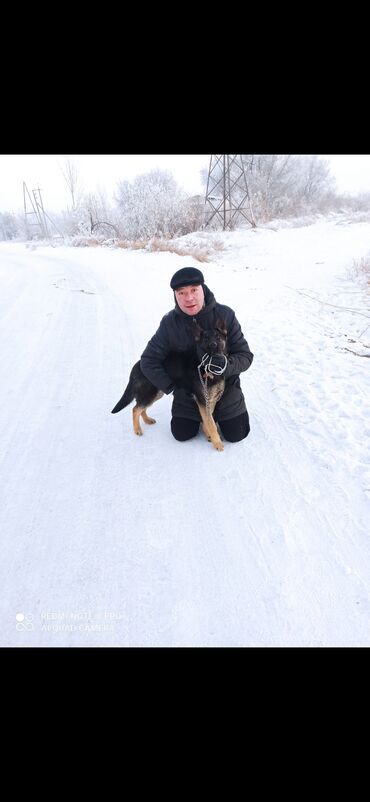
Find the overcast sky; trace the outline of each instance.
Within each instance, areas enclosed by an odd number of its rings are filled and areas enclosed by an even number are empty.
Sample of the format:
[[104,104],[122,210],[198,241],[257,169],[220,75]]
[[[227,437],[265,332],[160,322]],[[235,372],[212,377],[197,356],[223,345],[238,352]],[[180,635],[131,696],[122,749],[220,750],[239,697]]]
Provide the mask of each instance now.
[[[70,195],[61,169],[70,158],[78,168],[82,185],[85,192],[101,189],[106,191],[109,201],[113,201],[113,195],[118,181],[127,179],[132,180],[134,176],[157,168],[171,170],[178,184],[191,194],[203,193],[200,177],[201,168],[209,169],[210,155],[46,155],[0,155],[0,211],[8,211],[15,212],[23,210],[23,181],[30,192],[39,186],[42,191],[42,198],[45,211],[57,212],[67,208],[70,203]],[[332,174],[336,178],[338,191],[356,194],[360,192],[370,192],[370,155],[324,155],[330,162]]]

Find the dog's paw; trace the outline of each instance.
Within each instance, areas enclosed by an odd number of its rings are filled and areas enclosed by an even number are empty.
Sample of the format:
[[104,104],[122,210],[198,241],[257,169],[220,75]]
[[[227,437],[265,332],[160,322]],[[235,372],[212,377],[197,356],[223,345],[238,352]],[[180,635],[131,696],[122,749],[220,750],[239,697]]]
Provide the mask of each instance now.
[[214,443],[213,444],[215,449],[219,451],[223,451],[224,450],[224,446],[222,442],[223,441],[218,441]]

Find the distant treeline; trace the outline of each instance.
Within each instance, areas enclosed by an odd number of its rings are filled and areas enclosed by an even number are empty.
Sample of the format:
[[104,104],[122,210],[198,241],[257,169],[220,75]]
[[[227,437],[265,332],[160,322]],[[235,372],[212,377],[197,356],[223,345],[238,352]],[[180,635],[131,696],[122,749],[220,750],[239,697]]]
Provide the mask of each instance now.
[[[67,238],[78,236],[102,236],[130,240],[178,237],[202,228],[209,214],[209,207],[205,205],[208,171],[202,171],[203,195],[190,197],[179,187],[170,171],[155,170],[138,176],[132,181],[118,181],[112,203],[104,191],[85,194],[82,189],[78,168],[71,160],[66,160],[63,172],[70,195],[70,207],[59,214],[47,214],[46,226],[49,237],[61,235]],[[247,219],[237,221],[237,225],[259,225],[274,219],[301,217],[306,214],[370,210],[370,193],[355,196],[337,194],[335,179],[331,175],[329,162],[316,156],[290,155],[247,155],[242,155],[248,199]],[[27,215],[27,224],[23,213],[2,212],[0,216],[0,240],[26,240],[45,236],[37,225],[31,225],[32,215]],[[217,198],[222,184],[222,162],[211,175]],[[222,223],[217,216],[212,222],[212,229],[222,228]],[[242,190],[233,188],[235,202],[242,198]],[[231,167],[230,184],[237,175]],[[47,199],[43,201],[47,213]]]

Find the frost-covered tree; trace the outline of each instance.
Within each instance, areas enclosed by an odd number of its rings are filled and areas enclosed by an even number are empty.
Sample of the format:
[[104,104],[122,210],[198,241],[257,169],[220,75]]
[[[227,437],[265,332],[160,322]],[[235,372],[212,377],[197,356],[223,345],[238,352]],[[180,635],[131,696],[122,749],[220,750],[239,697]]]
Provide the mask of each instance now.
[[267,220],[275,217],[313,211],[318,208],[323,198],[335,188],[335,182],[330,173],[329,163],[316,156],[302,155],[254,155],[248,154],[242,156],[247,175],[255,214],[258,220]]
[[11,240],[16,238],[19,234],[18,223],[16,215],[10,212],[4,212],[0,214],[0,240]]
[[331,175],[329,161],[321,159],[316,155],[302,157],[303,196],[305,200],[311,203],[321,199],[323,195],[334,190],[336,185],[335,179]]
[[183,224],[184,212],[183,203],[186,197],[185,193],[179,189],[171,171],[155,170],[145,174],[139,175],[131,182],[126,180],[118,182],[115,198],[119,208],[120,216],[120,228],[122,236],[129,239],[146,239],[154,236],[161,237],[170,237],[176,235]]

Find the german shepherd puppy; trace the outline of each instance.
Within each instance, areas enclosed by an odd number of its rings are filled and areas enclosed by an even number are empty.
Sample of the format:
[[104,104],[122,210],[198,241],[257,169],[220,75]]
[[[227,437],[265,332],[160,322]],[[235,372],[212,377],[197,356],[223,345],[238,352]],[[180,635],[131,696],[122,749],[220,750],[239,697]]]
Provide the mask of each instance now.
[[[214,330],[209,332],[202,329],[197,323],[193,322],[192,329],[195,342],[193,348],[184,352],[170,352],[164,360],[163,365],[175,388],[181,388],[191,392],[198,406],[202,421],[204,433],[218,451],[223,451],[223,446],[213,416],[215,405],[220,399],[224,391],[225,383],[223,372],[217,373],[212,372],[212,356],[227,356],[227,332],[225,322],[219,319]],[[135,434],[143,435],[139,420],[141,415],[146,424],[155,424],[155,419],[148,417],[146,409],[165,394],[159,390],[143,375],[139,360],[132,368],[127,386],[122,397],[111,412],[116,413],[123,409],[135,399],[136,403],[133,409],[133,426]],[[204,351],[207,358],[202,359],[200,366],[196,348],[197,342]],[[228,362],[225,358],[225,367]]]

